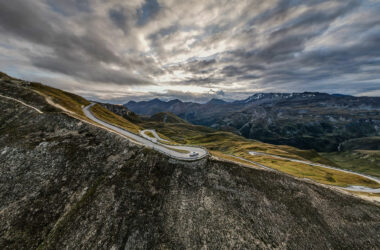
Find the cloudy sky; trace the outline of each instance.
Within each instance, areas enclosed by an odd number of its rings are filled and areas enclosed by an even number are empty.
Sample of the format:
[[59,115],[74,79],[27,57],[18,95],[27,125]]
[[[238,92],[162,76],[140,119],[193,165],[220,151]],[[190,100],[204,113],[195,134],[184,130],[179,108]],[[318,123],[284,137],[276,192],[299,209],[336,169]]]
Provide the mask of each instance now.
[[193,100],[203,102],[211,98],[242,99],[255,92],[290,92],[313,91],[359,95],[380,96],[380,0],[236,0],[194,0],[127,0],[0,0],[0,70],[14,76],[43,83],[77,93],[90,99],[121,103],[131,100],[143,100],[151,98]]

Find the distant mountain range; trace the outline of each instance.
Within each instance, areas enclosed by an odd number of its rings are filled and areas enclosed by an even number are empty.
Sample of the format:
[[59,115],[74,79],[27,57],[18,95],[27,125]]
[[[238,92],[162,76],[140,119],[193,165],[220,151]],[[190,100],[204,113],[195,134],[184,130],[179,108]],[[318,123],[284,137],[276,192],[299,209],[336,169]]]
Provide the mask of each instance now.
[[[379,236],[380,206],[327,187],[277,172],[248,167],[217,157],[207,157],[201,160],[190,162],[177,160],[134,142],[85,118],[81,108],[90,104],[88,100],[74,94],[33,82],[28,82],[12,78],[0,72],[0,222],[0,249],[209,249],[263,249],[282,248],[297,249],[375,249],[380,243]],[[185,139],[198,138],[198,143],[211,138],[215,143],[212,147],[223,151],[223,141],[227,139],[229,146],[241,140],[232,134],[192,125],[171,114],[161,113],[146,121],[119,105],[102,104],[106,108],[97,114],[119,126],[145,126],[161,130],[166,127],[168,139],[181,137]],[[277,148],[259,143],[252,143],[260,150]],[[108,110],[113,110],[137,123],[127,122]],[[331,173],[328,178],[335,180]]]
[[213,99],[206,103],[183,102],[177,99],[165,102],[158,99],[138,102],[131,101],[123,105],[130,110],[138,114],[150,116],[160,112],[170,112],[194,124],[202,125],[234,132],[249,138],[275,144],[284,144],[306,149],[314,149],[318,151],[336,151],[341,143],[349,139],[380,135],[380,97],[359,97],[337,94],[330,94],[315,92],[305,92],[303,93],[257,93],[246,99],[229,102],[219,99]]

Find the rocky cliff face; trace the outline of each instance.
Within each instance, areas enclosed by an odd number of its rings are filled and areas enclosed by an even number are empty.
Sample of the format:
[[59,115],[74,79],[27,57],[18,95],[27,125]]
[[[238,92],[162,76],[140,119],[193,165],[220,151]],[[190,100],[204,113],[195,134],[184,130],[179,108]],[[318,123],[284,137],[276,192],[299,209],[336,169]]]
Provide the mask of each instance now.
[[133,112],[129,110],[125,107],[121,105],[117,105],[105,103],[98,103],[101,105],[105,108],[118,115],[134,123],[135,123],[141,122],[141,120],[139,116],[138,116]]
[[380,206],[316,185],[273,172],[245,168],[211,159],[189,163],[176,161],[158,153],[133,144],[121,137],[70,117],[52,108],[41,98],[24,86],[0,82],[0,94],[17,96],[32,105],[37,106],[46,112],[40,114],[21,104],[0,97],[0,192],[0,249],[128,249],[241,248],[274,248],[309,249],[346,248],[369,249],[379,247]]

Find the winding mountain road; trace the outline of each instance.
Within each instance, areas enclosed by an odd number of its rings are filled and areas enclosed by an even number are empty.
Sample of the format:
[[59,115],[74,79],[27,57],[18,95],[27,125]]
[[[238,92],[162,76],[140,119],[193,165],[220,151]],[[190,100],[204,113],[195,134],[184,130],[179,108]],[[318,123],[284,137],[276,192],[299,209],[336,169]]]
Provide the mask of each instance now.
[[[276,155],[258,152],[250,151],[249,154],[254,155],[264,155],[269,156],[275,158],[301,163],[312,166],[316,166],[343,172],[357,175],[371,180],[380,184],[380,180],[374,177],[354,172],[346,170],[340,169],[325,165],[317,163],[290,158],[280,156]],[[150,129],[148,130],[143,130],[139,133],[144,137],[150,140],[160,141],[169,142],[158,135],[155,130]],[[355,191],[373,193],[380,193],[380,188],[372,188],[361,186],[351,186],[347,187],[340,187],[340,188],[351,191]],[[274,170],[273,169],[257,162],[233,155],[228,155],[234,158],[250,163],[258,167],[270,170]],[[150,132],[155,137],[153,138],[145,133]]]
[[[83,111],[86,116],[93,121],[103,126],[129,138],[148,147],[165,154],[175,159],[192,161],[201,159],[208,155],[207,150],[199,147],[170,145],[161,143],[158,141],[169,142],[169,141],[162,138],[157,134],[155,130],[143,130],[139,132],[143,137],[105,122],[95,117],[92,113],[90,109],[96,103],[93,103],[83,108]],[[260,152],[250,151],[249,154],[254,155],[261,155],[306,164],[312,166],[316,166],[352,174],[367,178],[380,184],[380,180],[374,177],[347,170],[340,169],[333,167],[317,163],[290,158],[266,153]],[[362,186],[350,186],[345,188],[341,187],[340,188],[351,191],[354,191],[370,193],[380,193],[380,188],[370,188]],[[0,97],[17,102],[34,110],[39,113],[43,113],[42,111],[22,101],[8,96],[0,95]],[[262,168],[273,170],[273,169],[259,163],[237,156],[231,155],[233,157],[250,163]],[[145,134],[146,132],[151,132],[155,139]]]
[[143,137],[147,139],[152,140],[152,136],[151,138],[150,136],[146,134],[146,132],[150,132],[154,136],[156,140],[161,141],[168,143],[169,143],[171,142],[167,140],[162,138],[158,135],[154,129],[148,129],[140,131],[140,133]]
[[[176,159],[183,160],[192,161],[201,159],[208,155],[208,152],[204,149],[199,147],[183,146],[178,146],[163,144],[159,142],[153,142],[153,141],[123,129],[110,124],[99,119],[92,113],[90,109],[96,103],[93,103],[83,108],[83,111],[86,116],[93,121],[118,133],[123,135],[135,141],[155,150],[165,154],[171,157]],[[156,134],[161,141],[162,139]]]
[[[138,135],[105,122],[95,117],[89,109],[96,103],[93,103],[83,108],[84,114],[90,119],[97,123],[144,145],[167,155],[173,158],[183,160],[198,160],[204,158],[208,153],[205,149],[198,147],[183,146],[171,145],[160,143],[160,141],[167,142],[167,141],[158,135],[155,130],[144,130],[140,131],[140,135]],[[380,184],[380,180],[376,178],[362,174],[346,170],[340,169],[325,165],[281,156],[258,152],[250,151],[249,154],[254,155],[263,155],[285,160],[301,163],[313,166],[316,166],[361,176]],[[340,188],[351,191],[356,191],[370,193],[380,193],[380,188],[370,188],[362,186],[350,186],[345,188],[340,186]],[[234,157],[251,163],[262,168],[269,169],[273,169],[266,166],[241,157],[233,156]],[[146,132],[151,132],[154,138],[147,135]]]

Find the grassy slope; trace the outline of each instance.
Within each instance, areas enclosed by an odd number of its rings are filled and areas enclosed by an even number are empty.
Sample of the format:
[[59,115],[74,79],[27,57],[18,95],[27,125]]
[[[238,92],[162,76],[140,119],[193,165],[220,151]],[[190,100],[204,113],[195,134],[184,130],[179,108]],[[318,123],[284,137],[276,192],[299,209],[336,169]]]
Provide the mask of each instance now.
[[82,117],[85,117],[82,111],[82,107],[90,104],[91,103],[84,98],[80,96],[64,91],[51,87],[38,83],[31,83],[31,85],[32,89],[43,95],[52,99],[52,101],[60,105],[70,111],[73,112]]
[[[183,144],[188,144],[204,146],[210,150],[215,151],[218,156],[224,156],[228,158],[225,154],[233,154],[265,164],[289,174],[300,177],[309,178],[323,183],[335,185],[365,185],[365,180],[354,178],[351,175],[338,173],[332,170],[326,170],[315,167],[308,167],[307,165],[294,163],[266,157],[257,158],[248,154],[249,150],[269,153],[299,159],[305,159],[332,165],[330,161],[322,157],[314,151],[302,150],[287,146],[277,146],[243,138],[232,133],[217,131],[202,126],[198,126],[187,123],[165,123],[154,121],[143,122],[139,124],[135,124],[98,105],[92,107],[92,112],[101,119],[131,131],[137,133],[140,128],[156,129],[159,134],[164,138]],[[32,88],[47,97],[49,97],[56,103],[82,117],[83,117],[82,107],[89,104],[87,100],[79,96],[57,89],[37,83],[31,83]],[[370,186],[374,186],[373,183],[366,183]]]
[[373,181],[363,177],[357,175],[341,172],[336,170],[328,169],[320,167],[312,166],[300,163],[279,159],[274,158],[266,156],[246,156],[245,158],[261,163],[267,166],[297,177],[311,179],[324,184],[335,185],[340,186],[357,185],[366,186],[379,189],[380,185]]
[[[46,97],[50,98],[53,102],[58,104],[64,108],[74,113],[82,118],[91,122],[84,114],[82,110],[83,107],[89,105],[90,103],[89,101],[82,97],[68,92],[38,83],[31,83],[31,87],[36,91]],[[139,127],[127,120],[119,116],[105,108],[97,104],[90,109],[98,118],[120,127],[128,130],[135,133],[138,133]]]
[[166,112],[161,112],[156,114],[155,114],[150,117],[150,120],[159,122],[172,123],[183,123],[187,124],[188,122],[173,114]]
[[[82,108],[90,104],[90,102],[84,98],[80,96],[48,86],[38,83],[31,83],[32,88],[39,93],[45,96],[51,98],[52,101],[60,105],[66,109],[74,113],[87,120],[83,113]],[[138,133],[139,127],[118,115],[101,106],[97,104],[90,109],[98,118],[133,132]]]
[[342,151],[364,150],[380,150],[380,136],[373,136],[371,137],[365,137],[348,140],[342,143],[341,148]]
[[146,135],[152,138],[155,138],[152,132],[148,131],[146,131],[145,134]]
[[365,178],[351,174],[309,165],[282,160],[266,156],[253,156],[247,153],[250,151],[255,151],[268,153],[292,158],[312,161],[335,166],[337,165],[320,156],[317,152],[310,150],[302,150],[287,146],[278,146],[247,139],[229,132],[217,131],[207,128],[201,126],[197,126],[189,124],[165,124],[153,122],[147,122],[141,126],[153,128],[177,142],[185,144],[190,144],[203,146],[210,150],[215,155],[221,158],[237,161],[240,163],[250,164],[230,157],[225,154],[230,154],[242,157],[268,166],[294,176],[311,179],[321,183],[340,186],[355,185],[360,185],[372,187],[380,187],[378,184]]
[[139,133],[140,127],[135,124],[112,112],[98,104],[95,105],[91,107],[91,112],[99,119],[104,121],[122,128],[137,134]]
[[328,153],[322,153],[323,157],[335,162],[340,168],[354,170],[352,171],[368,174],[380,178],[380,150],[357,150],[353,151],[338,152]]
[[189,124],[166,124],[155,122],[148,122],[142,123],[141,126],[145,128],[153,128],[160,133],[165,135],[178,143],[187,144],[200,145],[208,148],[211,150],[218,150],[225,153],[234,154],[243,150],[246,151],[257,151],[301,159],[306,159],[302,156],[312,157],[320,161],[328,161],[321,157],[314,151],[301,150],[287,146],[278,146],[244,138],[233,133],[215,130],[210,128]]
[[161,112],[156,114],[155,114],[150,117],[150,120],[153,121],[169,123],[183,123],[187,124],[190,123],[177,116],[168,112]]

